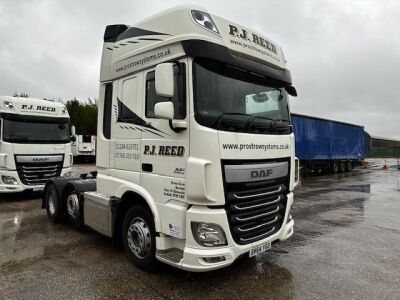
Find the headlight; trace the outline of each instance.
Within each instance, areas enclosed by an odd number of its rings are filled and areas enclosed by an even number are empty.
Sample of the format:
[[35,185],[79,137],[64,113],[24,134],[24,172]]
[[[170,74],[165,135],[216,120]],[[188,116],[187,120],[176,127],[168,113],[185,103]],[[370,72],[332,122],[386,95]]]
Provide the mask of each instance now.
[[191,225],[193,235],[197,243],[201,245],[201,246],[210,247],[223,246],[227,245],[227,242],[224,230],[218,225],[213,223],[204,223],[192,222]]
[[10,176],[3,175],[2,177],[2,181],[6,184],[13,185],[17,185],[18,183],[16,179],[14,177]]
[[219,34],[219,32],[214,22],[209,14],[207,13],[195,10],[192,10],[191,13],[193,18],[196,23],[205,28],[215,33]]

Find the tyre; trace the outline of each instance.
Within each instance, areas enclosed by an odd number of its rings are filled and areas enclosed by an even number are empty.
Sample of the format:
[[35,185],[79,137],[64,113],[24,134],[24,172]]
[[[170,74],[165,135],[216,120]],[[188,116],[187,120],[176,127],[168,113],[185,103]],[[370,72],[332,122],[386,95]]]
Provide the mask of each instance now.
[[49,221],[53,223],[58,223],[61,221],[63,214],[62,209],[61,200],[58,195],[56,188],[54,184],[50,184],[47,188],[45,194],[45,205]]
[[134,206],[129,209],[125,216],[123,224],[123,242],[125,251],[128,258],[134,265],[145,271],[154,271],[158,262],[155,257],[156,244],[155,243],[155,228],[152,215],[149,210],[141,206]]
[[347,161],[346,164],[346,171],[350,172],[351,170],[352,172],[353,167],[353,163],[351,161]]
[[81,196],[74,190],[72,190],[66,195],[65,199],[66,205],[66,211],[67,217],[69,221],[75,228],[79,228],[83,226],[83,204],[81,200]]
[[343,161],[342,160],[339,164],[339,170],[342,174],[343,173],[346,171],[346,163]]
[[334,161],[332,165],[332,172],[334,173],[338,173],[339,169],[339,165],[337,161]]

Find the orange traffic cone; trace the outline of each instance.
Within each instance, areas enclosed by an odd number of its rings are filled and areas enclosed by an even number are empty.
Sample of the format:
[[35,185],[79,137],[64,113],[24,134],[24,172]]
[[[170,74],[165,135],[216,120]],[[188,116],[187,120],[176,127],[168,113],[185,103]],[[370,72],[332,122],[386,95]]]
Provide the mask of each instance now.
[[388,166],[386,160],[384,161],[383,170],[387,170],[388,168]]

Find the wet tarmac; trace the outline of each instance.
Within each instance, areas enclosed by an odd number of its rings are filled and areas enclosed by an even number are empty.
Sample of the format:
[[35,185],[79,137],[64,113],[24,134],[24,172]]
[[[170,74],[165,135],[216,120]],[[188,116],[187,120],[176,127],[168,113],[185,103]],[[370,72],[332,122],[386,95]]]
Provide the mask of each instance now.
[[88,229],[78,231],[67,225],[55,225],[48,222],[45,211],[41,209],[40,195],[3,196],[0,200],[0,299],[102,299],[107,298],[130,299],[179,299],[183,298],[258,299],[400,299],[400,171],[392,167],[385,171],[380,169],[355,170],[351,173],[305,178],[295,193],[295,202],[292,211],[295,221],[295,234],[290,240],[273,246],[272,250],[251,259],[243,258],[230,267],[210,273],[188,273],[163,265],[158,272],[150,274],[141,271],[129,264],[122,249],[113,246],[110,240]]

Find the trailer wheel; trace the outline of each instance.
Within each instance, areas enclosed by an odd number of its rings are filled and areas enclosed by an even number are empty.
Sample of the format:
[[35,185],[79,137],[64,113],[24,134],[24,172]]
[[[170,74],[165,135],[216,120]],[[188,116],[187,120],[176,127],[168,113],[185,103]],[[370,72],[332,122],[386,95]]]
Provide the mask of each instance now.
[[341,161],[339,165],[339,169],[341,173],[344,173],[346,170],[346,165],[344,161]]
[[157,262],[155,255],[156,246],[155,241],[155,227],[152,215],[147,209],[141,206],[134,206],[126,213],[123,224],[123,241],[126,254],[129,260],[136,266],[146,271],[152,271],[156,268]]
[[353,163],[351,161],[347,161],[346,164],[346,171],[350,172],[351,170],[352,172],[353,167]]
[[46,189],[45,196],[45,205],[49,221],[53,223],[57,223],[61,221],[62,215],[61,202],[54,184],[50,184]]
[[75,228],[79,228],[83,226],[83,207],[81,201],[80,196],[73,188],[66,196],[65,198],[66,202],[66,208],[67,216],[69,221]]
[[332,172],[334,173],[338,173],[339,169],[339,165],[337,161],[334,161],[332,165]]

